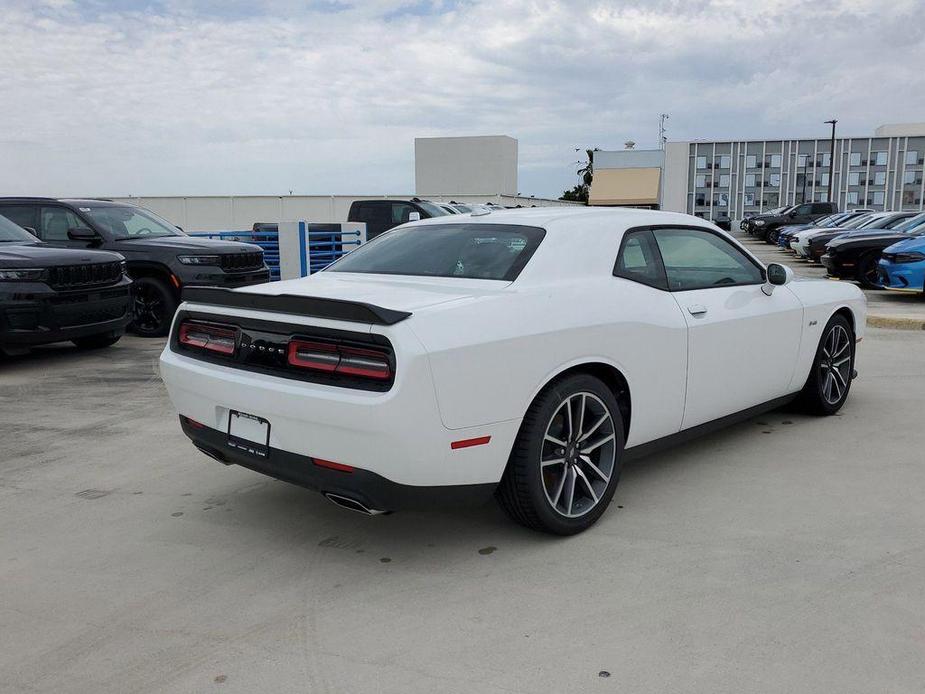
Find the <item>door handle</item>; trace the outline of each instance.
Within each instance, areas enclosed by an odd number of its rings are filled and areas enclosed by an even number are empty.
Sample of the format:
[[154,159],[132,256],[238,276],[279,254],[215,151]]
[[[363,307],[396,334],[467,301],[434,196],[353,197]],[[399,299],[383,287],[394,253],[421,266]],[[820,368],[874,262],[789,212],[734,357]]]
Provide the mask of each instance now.
[[707,313],[707,308],[700,304],[694,304],[688,306],[688,310],[691,315],[696,316],[703,315]]

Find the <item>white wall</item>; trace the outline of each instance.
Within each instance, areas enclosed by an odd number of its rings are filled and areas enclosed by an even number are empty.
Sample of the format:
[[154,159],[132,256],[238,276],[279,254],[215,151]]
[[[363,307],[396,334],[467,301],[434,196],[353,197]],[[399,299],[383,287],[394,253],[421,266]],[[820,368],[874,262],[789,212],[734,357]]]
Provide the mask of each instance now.
[[[249,230],[256,221],[274,223],[302,220],[321,223],[346,221],[351,203],[356,200],[389,198],[410,199],[410,195],[372,195],[351,196],[216,196],[112,198],[147,208],[188,231]],[[575,204],[550,199],[497,195],[438,195],[427,197],[432,200],[443,201],[455,200],[462,203],[487,203],[510,206],[517,205],[532,206],[564,205]]]
[[669,142],[666,147],[665,158],[665,165],[663,171],[661,209],[674,212],[687,213],[689,161],[689,142]]
[[478,195],[491,194],[517,195],[518,191],[518,143],[516,139],[506,136],[415,138],[415,189],[418,196],[446,195],[450,193]]

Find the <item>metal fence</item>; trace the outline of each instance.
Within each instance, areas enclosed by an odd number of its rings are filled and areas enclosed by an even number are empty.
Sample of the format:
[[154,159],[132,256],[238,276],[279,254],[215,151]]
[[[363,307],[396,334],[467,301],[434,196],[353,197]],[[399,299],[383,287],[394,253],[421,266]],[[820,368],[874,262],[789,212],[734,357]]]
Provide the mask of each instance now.
[[[301,276],[307,276],[323,269],[342,256],[360,245],[363,241],[361,232],[351,230],[343,231],[340,224],[319,224],[298,222],[299,250],[299,266]],[[218,231],[214,232],[193,232],[189,236],[244,242],[258,245],[263,249],[265,261],[270,270],[271,281],[280,280],[280,248],[278,231]]]
[[300,271],[302,276],[307,276],[323,269],[362,243],[360,231],[342,231],[341,224],[314,224],[303,222],[298,223],[300,263]]

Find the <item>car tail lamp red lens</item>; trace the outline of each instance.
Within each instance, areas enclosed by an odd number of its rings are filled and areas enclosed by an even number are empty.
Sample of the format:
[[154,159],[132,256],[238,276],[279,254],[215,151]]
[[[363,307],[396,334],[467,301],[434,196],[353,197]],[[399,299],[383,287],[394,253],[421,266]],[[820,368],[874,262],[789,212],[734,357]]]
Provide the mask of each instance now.
[[380,381],[387,381],[393,376],[388,353],[374,349],[368,349],[336,344],[294,339],[289,342],[288,351],[288,363],[292,366],[328,373],[364,378]]
[[185,346],[226,355],[233,355],[236,349],[237,343],[238,329],[233,326],[205,323],[194,321],[184,320],[180,326],[178,339],[180,344]]

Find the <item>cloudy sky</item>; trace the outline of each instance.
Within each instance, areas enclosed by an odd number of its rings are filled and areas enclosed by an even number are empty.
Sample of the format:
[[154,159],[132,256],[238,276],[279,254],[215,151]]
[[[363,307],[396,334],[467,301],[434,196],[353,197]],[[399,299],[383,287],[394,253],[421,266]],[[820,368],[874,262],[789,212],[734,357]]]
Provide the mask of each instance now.
[[403,193],[413,191],[413,137],[505,133],[520,140],[520,189],[525,194],[555,196],[575,182],[576,147],[620,148],[628,138],[647,148],[656,145],[659,112],[668,112],[670,139],[825,135],[824,120],[836,116],[844,134],[868,134],[881,123],[925,120],[924,34],[925,0],[745,0],[656,0],[613,2],[522,0],[246,0],[46,0],[0,0],[0,194],[95,195]]

